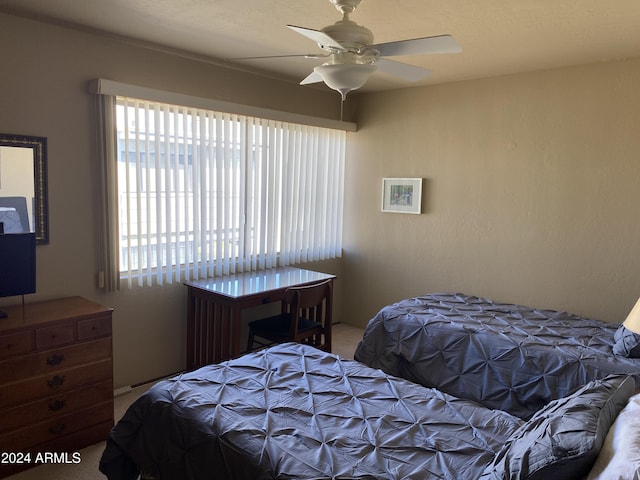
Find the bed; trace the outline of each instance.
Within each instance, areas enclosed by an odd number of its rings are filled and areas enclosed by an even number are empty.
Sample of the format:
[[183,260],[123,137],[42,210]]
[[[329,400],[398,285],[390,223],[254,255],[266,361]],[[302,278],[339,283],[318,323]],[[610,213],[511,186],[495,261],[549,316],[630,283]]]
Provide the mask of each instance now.
[[158,383],[131,405],[109,435],[99,468],[110,480],[134,480],[142,472],[143,478],[192,480],[201,479],[367,479],[372,480],[448,478],[467,479],[536,478],[536,474],[567,479],[584,478],[595,461],[612,423],[633,393],[635,385],[631,377],[618,375],[587,384],[569,396],[550,403],[530,421],[388,375],[383,372],[308,346],[290,343],[276,346],[216,365],[211,365]]
[[499,303],[486,299],[459,293],[437,293],[404,300],[385,307],[369,321],[354,357],[366,365],[429,387],[433,387],[458,397],[475,400],[490,408],[503,410],[526,420],[551,400],[562,397],[578,386],[592,380],[616,373],[631,374],[640,388],[640,359],[612,354],[614,336],[620,325],[584,318],[565,312],[536,309],[520,305]]

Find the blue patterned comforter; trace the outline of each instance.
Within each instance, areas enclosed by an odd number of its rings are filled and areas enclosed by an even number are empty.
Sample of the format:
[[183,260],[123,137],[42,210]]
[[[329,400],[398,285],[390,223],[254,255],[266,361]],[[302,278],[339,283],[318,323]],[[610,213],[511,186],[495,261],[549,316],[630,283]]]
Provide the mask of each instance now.
[[132,405],[110,434],[99,468],[111,480],[135,480],[141,471],[158,480],[228,480],[303,479],[422,480],[426,478],[477,479],[515,431],[525,423],[517,417],[399,379],[351,360],[346,360],[306,345],[284,344],[217,365],[213,365],[158,383]]
[[587,382],[614,373],[632,374],[640,388],[640,360],[613,355],[614,334],[620,325],[580,317],[570,313],[536,309],[519,305],[497,303],[490,300],[458,293],[437,293],[404,300],[384,308],[369,322],[354,358],[367,365],[429,387],[435,387],[454,396],[477,401],[490,408],[503,410],[526,420],[551,400],[562,397]]

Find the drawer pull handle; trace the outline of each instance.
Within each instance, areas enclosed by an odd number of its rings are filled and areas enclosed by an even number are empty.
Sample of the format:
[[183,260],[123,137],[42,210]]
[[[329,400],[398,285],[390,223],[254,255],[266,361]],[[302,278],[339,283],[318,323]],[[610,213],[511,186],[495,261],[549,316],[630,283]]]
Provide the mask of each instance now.
[[61,433],[65,430],[65,424],[63,423],[59,424],[58,424],[50,428],[49,431],[52,434],[57,435]]
[[54,354],[50,356],[49,356],[46,361],[47,365],[54,366],[60,364],[65,358],[63,354]]
[[65,401],[63,400],[56,400],[49,403],[48,408],[51,411],[58,411],[65,407]]
[[65,377],[65,376],[56,375],[46,382],[50,388],[55,388],[59,387],[64,383]]

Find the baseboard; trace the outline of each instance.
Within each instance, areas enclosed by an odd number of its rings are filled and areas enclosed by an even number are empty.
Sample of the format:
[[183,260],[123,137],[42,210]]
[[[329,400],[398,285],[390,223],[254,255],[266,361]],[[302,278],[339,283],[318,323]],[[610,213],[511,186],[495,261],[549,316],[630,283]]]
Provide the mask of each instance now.
[[124,395],[132,391],[134,389],[130,386],[123,386],[125,387],[121,387],[114,390],[114,397],[118,397],[119,396]]

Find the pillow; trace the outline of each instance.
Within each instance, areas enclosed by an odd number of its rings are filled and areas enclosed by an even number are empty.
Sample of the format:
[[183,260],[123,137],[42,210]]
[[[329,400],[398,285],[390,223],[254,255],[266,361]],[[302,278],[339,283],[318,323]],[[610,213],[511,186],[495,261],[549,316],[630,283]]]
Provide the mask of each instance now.
[[640,476],[640,393],[630,399],[627,405],[618,416],[610,430],[596,462],[586,480],[605,480],[614,478],[618,480],[637,480]]
[[635,384],[633,377],[622,375],[611,375],[603,379],[590,382],[566,397],[550,402],[514,432],[491,464],[487,466],[481,478],[520,479],[580,478],[587,474],[596,459],[611,425],[634,392]]
[[640,358],[640,335],[628,329],[622,324],[615,333],[614,338],[615,343],[613,346],[613,354],[620,355],[627,357]]

